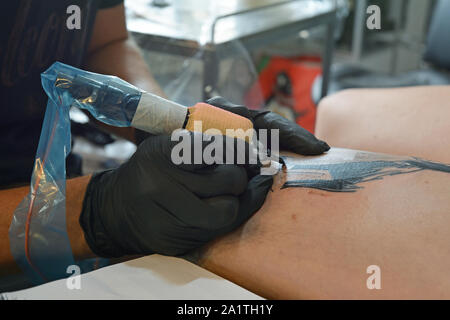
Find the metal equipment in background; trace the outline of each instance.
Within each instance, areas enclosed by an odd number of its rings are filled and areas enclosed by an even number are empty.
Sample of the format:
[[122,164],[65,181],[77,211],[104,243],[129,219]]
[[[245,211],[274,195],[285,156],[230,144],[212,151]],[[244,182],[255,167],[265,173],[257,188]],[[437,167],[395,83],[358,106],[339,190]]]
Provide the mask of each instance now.
[[[447,39],[450,28],[450,1],[446,0],[437,1],[432,14],[427,36],[425,41],[424,50],[415,48],[423,53],[423,67],[418,69],[396,75],[374,72],[356,64],[339,64],[333,65],[332,74],[329,85],[330,93],[350,88],[385,88],[428,85],[446,85],[450,84],[450,43]],[[322,84],[319,76],[314,83],[312,94],[313,100],[317,103],[321,98],[321,90]]]
[[218,1],[196,0],[187,2],[183,1],[170,1],[163,6],[154,4],[146,0],[126,1],[127,13],[127,27],[132,34],[141,48],[186,57],[194,57],[200,59],[203,65],[202,95],[205,100],[216,93],[216,88],[219,75],[219,51],[223,54],[232,53],[233,43],[238,41],[248,50],[253,50],[276,42],[292,34],[297,34],[302,30],[321,25],[327,25],[327,30],[323,58],[323,76],[324,80],[321,89],[321,97],[327,94],[329,74],[334,46],[334,32],[336,22],[337,4],[336,0],[292,0],[232,1]]

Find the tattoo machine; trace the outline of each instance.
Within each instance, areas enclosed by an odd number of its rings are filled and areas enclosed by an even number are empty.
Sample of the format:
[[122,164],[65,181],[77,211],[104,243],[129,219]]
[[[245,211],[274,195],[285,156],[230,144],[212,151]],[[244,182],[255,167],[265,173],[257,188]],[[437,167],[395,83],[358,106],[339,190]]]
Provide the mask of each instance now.
[[[212,128],[219,130],[223,134],[227,134],[226,129],[235,129],[233,137],[239,138],[241,133],[245,139],[244,131],[254,128],[252,122],[246,118],[204,103],[198,103],[192,107],[186,107],[139,89],[117,77],[98,74],[81,70],[62,63],[56,62],[41,75],[42,85],[48,96],[48,102],[32,174],[30,192],[15,210],[9,233],[11,252],[16,262],[30,279],[36,284],[67,277],[68,267],[75,264],[66,228],[65,199],[66,174],[65,159],[71,149],[71,140],[69,110],[72,106],[87,110],[97,119],[107,124],[120,127],[132,126],[155,135],[172,133],[175,129],[182,128],[192,131],[205,131]],[[200,128],[195,125],[196,120],[202,120]]]

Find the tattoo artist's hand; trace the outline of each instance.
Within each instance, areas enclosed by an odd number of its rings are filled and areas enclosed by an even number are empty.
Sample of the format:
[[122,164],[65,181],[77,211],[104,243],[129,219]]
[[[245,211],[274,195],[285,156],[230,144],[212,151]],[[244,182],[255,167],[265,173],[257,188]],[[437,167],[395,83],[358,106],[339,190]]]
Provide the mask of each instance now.
[[[178,142],[172,142],[170,136],[151,136],[139,145],[135,154],[125,163],[116,169],[99,173],[93,176],[87,188],[80,220],[88,245],[95,254],[105,257],[116,257],[129,254],[147,254],[158,253],[168,255],[180,255],[199,247],[209,241],[238,227],[261,207],[273,181],[271,176],[255,175],[255,166],[188,164],[175,165],[171,159],[171,151]],[[194,140],[194,134],[189,132],[189,138]],[[203,142],[203,149],[209,142]]]
[[[228,101],[222,97],[219,96],[208,99],[207,103],[212,105],[245,117],[252,121],[255,129],[267,129],[270,135],[270,129],[279,129],[280,149],[292,151],[298,154],[307,155],[317,155],[327,151],[330,149],[327,143],[318,139],[312,134],[295,123],[273,112],[265,111],[251,110],[244,106],[240,105],[236,105]],[[271,141],[269,137],[267,141]]]

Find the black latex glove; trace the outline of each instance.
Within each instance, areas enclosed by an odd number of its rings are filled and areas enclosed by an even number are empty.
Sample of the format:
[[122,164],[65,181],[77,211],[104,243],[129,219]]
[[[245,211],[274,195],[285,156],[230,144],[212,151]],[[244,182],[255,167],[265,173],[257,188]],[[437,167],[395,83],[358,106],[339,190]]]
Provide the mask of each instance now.
[[[261,207],[273,181],[271,176],[254,175],[255,166],[251,169],[247,166],[225,165],[186,164],[176,165],[171,161],[171,151],[176,142],[170,141],[170,136],[152,136],[139,145],[135,154],[125,163],[118,168],[94,175],[88,185],[80,218],[80,224],[84,230],[87,243],[93,252],[102,257],[117,257],[129,254],[147,254],[158,253],[166,255],[181,255],[204,244],[209,241],[238,227]],[[204,148],[209,142],[202,142]],[[194,138],[192,132],[189,137]]]
[[[307,155],[319,155],[329,150],[330,148],[327,143],[318,139],[311,133],[295,123],[275,113],[268,111],[251,110],[244,106],[240,105],[236,105],[228,101],[222,97],[218,96],[207,100],[207,103],[225,110],[229,111],[247,118],[252,121],[255,129],[268,129],[268,133],[270,134],[270,129],[279,129],[280,149],[292,151],[298,154]],[[267,141],[271,141],[270,136],[269,136]]]

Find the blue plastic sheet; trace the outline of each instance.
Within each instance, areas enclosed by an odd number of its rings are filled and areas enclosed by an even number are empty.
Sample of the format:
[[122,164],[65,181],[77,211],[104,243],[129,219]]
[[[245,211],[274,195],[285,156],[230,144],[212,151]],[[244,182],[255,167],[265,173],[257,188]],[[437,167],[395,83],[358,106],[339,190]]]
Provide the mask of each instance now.
[[15,211],[9,232],[11,252],[19,266],[32,281],[37,284],[69,276],[67,270],[68,266],[75,264],[67,232],[65,198],[66,178],[65,159],[71,149],[71,141],[69,111],[71,105],[88,110],[94,117],[103,122],[112,125],[122,127],[130,126],[142,93],[135,87],[117,77],[96,74],[85,71],[57,62],[41,75],[42,85],[48,96],[48,102],[32,174],[30,192],[23,200]]

